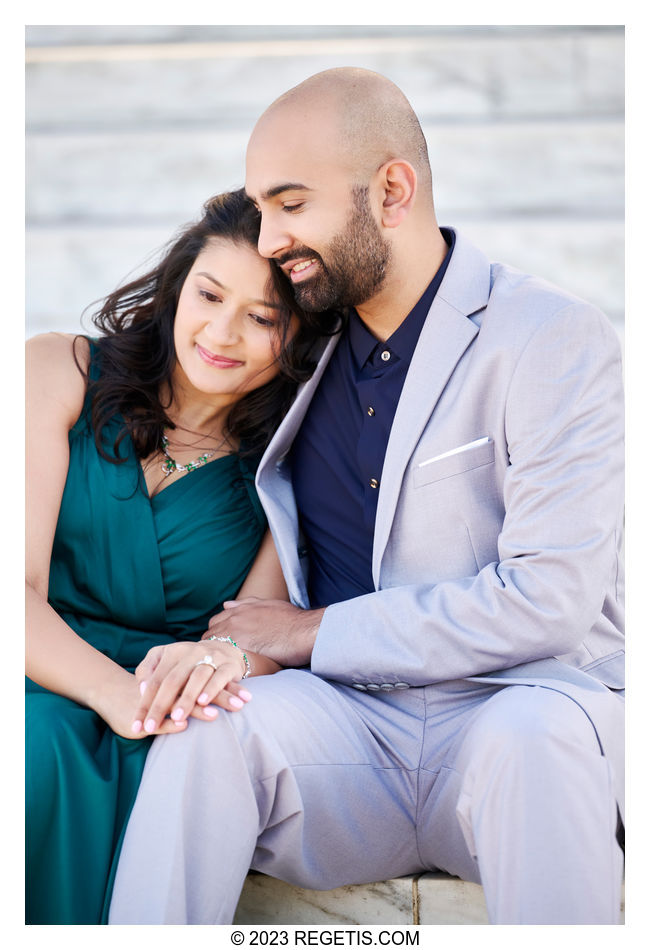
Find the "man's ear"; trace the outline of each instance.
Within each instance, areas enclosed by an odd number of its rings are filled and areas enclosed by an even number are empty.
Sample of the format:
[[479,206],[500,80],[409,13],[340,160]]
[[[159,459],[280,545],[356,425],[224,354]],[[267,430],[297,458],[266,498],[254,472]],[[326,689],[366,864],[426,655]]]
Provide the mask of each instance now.
[[392,228],[398,227],[404,220],[413,206],[417,189],[417,175],[412,165],[405,160],[391,160],[383,165],[378,171],[379,182],[383,195],[381,210],[382,223],[385,227]]

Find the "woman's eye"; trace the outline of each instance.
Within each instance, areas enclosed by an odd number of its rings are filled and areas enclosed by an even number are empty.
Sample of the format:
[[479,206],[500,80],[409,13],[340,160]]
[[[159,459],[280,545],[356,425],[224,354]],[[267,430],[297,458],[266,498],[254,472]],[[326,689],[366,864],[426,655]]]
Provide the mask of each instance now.
[[283,210],[288,213],[298,212],[303,206],[305,202],[300,202],[295,204],[287,204],[283,205]]
[[219,302],[220,298],[215,294],[209,291],[203,289],[199,291],[200,296],[210,303]]
[[274,326],[274,320],[254,313],[250,313],[249,315],[254,322],[263,327],[269,328]]

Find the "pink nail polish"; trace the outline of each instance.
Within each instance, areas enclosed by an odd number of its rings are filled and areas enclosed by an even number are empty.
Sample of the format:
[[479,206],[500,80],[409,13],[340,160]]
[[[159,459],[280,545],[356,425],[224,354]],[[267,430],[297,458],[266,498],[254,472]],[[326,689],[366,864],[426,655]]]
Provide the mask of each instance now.
[[234,696],[230,696],[229,701],[230,705],[237,709],[242,708],[244,704],[240,698]]
[[249,691],[245,689],[241,689],[238,694],[241,699],[245,701],[250,701],[248,700],[252,699],[252,695]]
[[178,707],[172,711],[171,716],[170,714],[171,719],[175,721],[182,720],[184,716],[184,712],[182,708]]
[[139,690],[141,695],[143,695],[146,690],[147,686],[147,683],[143,681],[139,686]]
[[131,729],[133,733],[137,734],[141,732],[142,730],[142,722],[139,720],[137,720],[132,723],[132,725]]
[[197,703],[202,705],[208,702],[209,697],[207,693],[203,693],[197,698]]
[[151,718],[146,721],[145,726],[145,728],[144,726],[146,732],[153,732],[156,727],[156,721]]
[[214,718],[218,715],[218,711],[217,707],[213,706],[207,706],[204,710],[206,716],[211,717],[209,718]]

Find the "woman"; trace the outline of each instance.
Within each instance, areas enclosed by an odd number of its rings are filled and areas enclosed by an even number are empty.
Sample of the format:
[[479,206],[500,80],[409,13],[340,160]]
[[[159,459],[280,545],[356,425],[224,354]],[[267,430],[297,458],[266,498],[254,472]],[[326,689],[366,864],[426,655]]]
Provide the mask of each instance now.
[[252,484],[256,462],[289,404],[297,383],[313,369],[312,352],[321,329],[309,315],[297,315],[281,274],[257,254],[258,215],[240,190],[208,201],[201,221],[185,230],[153,271],[109,296],[94,320],[103,334],[98,340],[47,333],[28,342],[27,613],[27,923],[99,923],[105,919],[117,854],[152,736],[186,729],[188,716],[214,720],[219,707],[235,713],[251,698],[241,683],[242,677],[274,672],[278,667],[266,658],[243,654],[233,641],[214,640],[177,648],[194,651],[193,674],[204,690],[191,710],[175,710],[160,722],[138,720],[136,712],[143,702],[133,670],[152,647],[199,639],[222,602],[236,596],[287,597],[271,539],[262,540],[266,523]]

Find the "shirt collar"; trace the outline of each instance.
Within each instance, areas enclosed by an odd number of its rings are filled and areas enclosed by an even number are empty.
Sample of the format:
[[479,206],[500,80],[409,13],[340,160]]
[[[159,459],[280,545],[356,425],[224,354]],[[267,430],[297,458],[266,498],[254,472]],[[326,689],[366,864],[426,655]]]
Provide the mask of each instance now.
[[350,347],[358,367],[362,367],[370,357],[376,347],[381,345],[383,349],[388,349],[401,359],[409,361],[415,349],[422,328],[451,258],[455,241],[455,233],[450,229],[442,228],[441,232],[449,248],[441,265],[421,297],[402,323],[384,343],[380,343],[370,332],[358,315],[355,309],[351,308],[348,331]]

